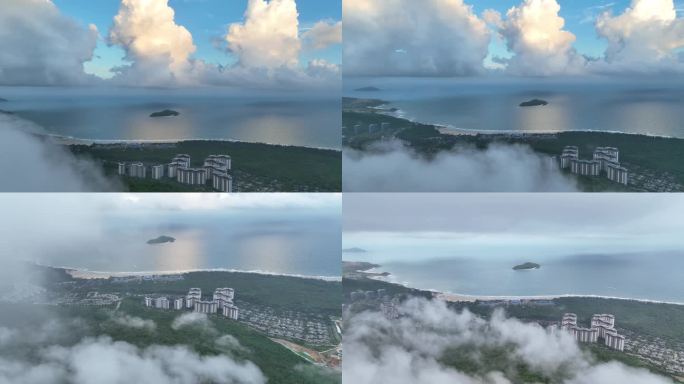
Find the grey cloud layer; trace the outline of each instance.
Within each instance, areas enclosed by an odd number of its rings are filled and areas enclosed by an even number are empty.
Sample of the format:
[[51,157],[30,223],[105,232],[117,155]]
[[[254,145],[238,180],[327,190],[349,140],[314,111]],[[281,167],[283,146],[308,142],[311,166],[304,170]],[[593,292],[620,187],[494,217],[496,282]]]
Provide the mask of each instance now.
[[68,17],[64,16],[51,2],[40,0],[3,0],[1,5],[0,20],[0,84],[9,85],[44,85],[85,84],[95,82],[95,77],[87,75],[83,72],[83,63],[92,59],[98,36],[97,29],[93,26],[84,28]]
[[[86,160],[78,159],[60,147],[51,143],[49,138],[43,138],[33,135],[42,132],[39,127],[32,123],[7,114],[0,113],[0,175],[11,175],[11,179],[4,182],[2,188],[4,192],[20,191],[25,192],[37,191],[44,192],[78,192],[101,191],[116,191],[122,189],[118,183],[106,177],[98,166]],[[17,159],[21,159],[20,171],[17,168]]]
[[343,155],[343,191],[364,192],[376,191],[381,192],[418,192],[422,191],[437,192],[482,192],[493,191],[497,192],[518,191],[526,192],[557,191],[577,191],[573,181],[564,176],[545,159],[535,154],[528,148],[520,146],[493,146],[483,151],[468,148],[439,154],[435,158],[428,161],[405,148],[398,142],[384,144],[378,148],[379,152],[363,153],[346,148]]

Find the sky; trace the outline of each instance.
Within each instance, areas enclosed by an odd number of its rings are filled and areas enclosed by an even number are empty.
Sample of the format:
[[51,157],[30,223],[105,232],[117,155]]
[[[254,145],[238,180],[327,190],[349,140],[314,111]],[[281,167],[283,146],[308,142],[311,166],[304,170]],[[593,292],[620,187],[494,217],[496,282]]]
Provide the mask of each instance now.
[[346,0],[344,4],[344,76],[409,76],[414,77],[437,76],[471,76],[495,74],[532,77],[594,75],[659,75],[684,71],[681,53],[684,46],[684,2],[676,0],[470,0],[413,2],[406,0],[386,0],[378,3],[368,0]]
[[[484,257],[538,253],[560,256],[583,253],[603,252],[610,253],[647,251],[652,252],[682,250],[684,245],[681,234],[684,229],[684,220],[679,214],[684,208],[684,197],[674,194],[430,194],[429,198],[419,194],[356,194],[344,194],[343,203],[343,247],[348,248],[356,247],[383,254],[387,261],[402,261],[463,256]],[[345,253],[343,257],[357,259],[361,255]]]
[[86,0],[2,0],[3,12],[0,16],[0,44],[4,47],[0,57],[0,85],[77,85],[108,84],[128,86],[170,87],[193,86],[237,86],[257,88],[270,88],[320,85],[330,87],[339,82],[339,66],[341,62],[341,1],[289,0],[104,0],[95,2]]

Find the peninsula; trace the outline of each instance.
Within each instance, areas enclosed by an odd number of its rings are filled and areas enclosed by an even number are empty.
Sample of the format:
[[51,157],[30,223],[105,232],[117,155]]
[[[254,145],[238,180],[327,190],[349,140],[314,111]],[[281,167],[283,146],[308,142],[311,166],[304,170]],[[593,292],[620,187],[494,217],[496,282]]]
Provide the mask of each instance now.
[[150,117],[154,117],[152,118],[158,117],[177,116],[181,115],[180,114],[179,112],[173,110],[167,109],[164,110],[150,114]]
[[522,264],[514,266],[513,269],[514,270],[523,270],[536,269],[540,269],[541,267],[539,264],[531,262],[527,262]]
[[147,240],[147,244],[156,244],[171,243],[175,241],[176,239],[172,237],[163,235],[153,239]]

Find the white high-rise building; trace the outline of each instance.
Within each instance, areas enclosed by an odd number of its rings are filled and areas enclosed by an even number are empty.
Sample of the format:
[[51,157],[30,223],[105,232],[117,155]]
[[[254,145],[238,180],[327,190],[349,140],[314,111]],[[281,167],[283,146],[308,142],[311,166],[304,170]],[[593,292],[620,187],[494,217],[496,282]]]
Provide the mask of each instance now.
[[151,167],[151,171],[152,179],[157,180],[159,180],[163,178],[164,174],[164,165],[156,165]]
[[168,309],[170,308],[169,301],[167,297],[160,297],[155,299],[155,307],[161,309]]
[[126,164],[121,162],[119,163],[118,164],[118,175],[123,176],[127,175],[126,174]]
[[182,168],[186,168],[186,167],[184,162],[177,161],[173,161],[167,165],[168,173],[167,171],[167,176],[170,178],[176,178],[178,169]]
[[231,288],[217,288],[213,295],[213,300],[217,302],[219,308],[223,308],[224,306],[229,305],[233,303],[234,295],[234,290]]
[[133,163],[128,166],[128,171],[129,169],[128,175],[131,177],[141,178],[145,178],[146,176],[146,168],[143,163]]
[[597,176],[600,174],[601,164],[599,161],[593,160],[570,160],[570,166],[571,172],[576,174],[590,176]]
[[629,174],[627,169],[615,163],[608,163],[606,170],[607,178],[611,180],[622,184],[627,185],[629,180]]
[[617,148],[609,147],[597,147],[593,154],[593,159],[599,161],[601,164],[601,170],[606,172],[607,164],[612,163],[619,163],[619,152]]
[[601,339],[603,340],[606,346],[620,351],[624,351],[624,336],[619,335],[614,326],[615,322],[615,317],[611,314],[596,314],[591,317],[591,328],[582,328],[577,326],[577,315],[570,313],[565,313],[561,321],[561,329],[571,332],[577,341],[584,342],[594,343]]
[[578,160],[579,156],[579,151],[578,147],[574,146],[566,146],[563,150],[560,159],[560,166],[562,169],[566,169],[570,167],[573,160]]
[[560,169],[569,169],[572,173],[589,176],[597,176],[604,174],[609,179],[615,182],[627,185],[629,176],[628,171],[625,167],[620,166],[619,159],[619,149],[612,147],[597,147],[594,151],[592,160],[580,160],[578,147],[574,146],[566,146],[563,151],[560,157]]
[[591,323],[592,327],[595,326],[601,325],[605,326],[609,328],[613,328],[615,324],[615,319],[614,315],[610,314],[595,314],[592,316]]
[[614,147],[596,147],[594,153],[594,159],[600,158],[604,158],[608,161],[615,162],[619,162],[619,150]]
[[209,163],[213,163],[222,167],[226,169],[227,170],[231,170],[232,166],[232,160],[230,156],[226,155],[209,155],[205,160],[205,164]]
[[207,178],[207,173],[205,169],[187,168],[179,168],[177,171],[177,180],[179,183],[193,185],[201,185],[206,184]]
[[562,318],[561,323],[561,329],[566,329],[566,330],[577,326],[577,318],[576,314],[572,313],[565,313]]
[[222,315],[230,319],[237,320],[238,320],[239,316],[239,312],[238,308],[234,305],[233,304],[229,304],[227,305],[222,307]]
[[222,192],[232,193],[233,189],[233,183],[232,176],[226,174],[224,175],[213,175],[212,185],[214,190]]
[[202,294],[200,288],[190,288],[189,292],[186,296],[186,308],[191,309],[189,308],[193,308],[194,301],[202,300],[201,299]]
[[173,308],[176,310],[182,310],[184,307],[184,298],[181,297],[179,298],[174,299],[174,303]]
[[576,340],[582,342],[586,342],[593,343],[598,340],[598,331],[594,328],[588,328],[576,327],[574,331]]
[[154,305],[154,299],[146,296],[144,299],[145,305],[147,307],[153,307]]
[[215,175],[222,175],[226,173],[226,171],[221,168],[220,165],[217,165],[212,162],[205,162],[204,167],[202,167],[206,170],[207,178],[210,183],[212,182]]
[[177,162],[183,164],[183,167],[188,168],[191,166],[191,158],[189,155],[185,154],[178,154],[172,159],[172,163]]
[[616,333],[612,334],[611,332],[611,334],[607,334],[605,338],[604,337],[605,344],[607,347],[620,351],[624,351],[625,341],[625,337]]
[[193,306],[193,311],[200,313],[213,314],[217,313],[218,309],[218,303],[215,301],[209,301],[195,300]]

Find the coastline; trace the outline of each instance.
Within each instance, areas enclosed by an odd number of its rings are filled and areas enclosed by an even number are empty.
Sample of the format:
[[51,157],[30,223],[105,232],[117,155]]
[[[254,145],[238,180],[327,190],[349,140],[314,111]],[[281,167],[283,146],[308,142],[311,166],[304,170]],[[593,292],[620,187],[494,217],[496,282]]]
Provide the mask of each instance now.
[[411,286],[405,283],[389,282],[381,276],[369,276],[368,279],[385,282],[386,283],[399,285],[406,288],[432,293],[435,298],[449,302],[464,302],[487,301],[518,300],[550,300],[564,298],[592,298],[609,299],[631,301],[646,303],[662,304],[677,305],[684,306],[684,302],[680,302],[660,300],[634,298],[615,296],[584,294],[559,294],[537,295],[485,295],[458,293],[433,289],[427,289]]
[[383,104],[368,108],[375,110],[380,114],[398,119],[404,120],[411,123],[420,124],[434,127],[441,134],[457,136],[464,135],[474,136],[479,135],[502,135],[513,136],[536,135],[550,135],[568,132],[597,133],[619,134],[641,136],[651,138],[658,138],[684,140],[684,138],[673,136],[644,133],[626,132],[611,130],[576,129],[572,130],[543,130],[539,131],[523,130],[482,130],[456,127],[451,125],[417,120],[413,118],[406,117],[406,113],[402,110],[391,111],[391,102],[383,100],[377,100]]
[[36,134],[51,139],[55,144],[62,145],[114,145],[121,144],[144,145],[167,144],[176,144],[184,142],[190,142],[194,141],[205,142],[222,142],[246,144],[256,144],[294,148],[302,148],[316,150],[323,150],[341,152],[341,148],[317,146],[309,146],[263,142],[257,142],[245,141],[234,139],[221,139],[203,138],[181,139],[91,139],[85,139],[49,133],[44,134]]
[[528,296],[495,296],[473,295],[469,295],[445,292],[441,292],[434,290],[425,290],[435,294],[435,298],[450,302],[464,302],[487,301],[516,300],[551,300],[565,298],[593,298],[628,301],[644,303],[661,304],[684,306],[684,302],[663,301],[659,300],[644,299],[601,295],[579,294],[546,295]]
[[379,272],[378,266],[369,270],[363,271],[356,271],[357,273],[364,274],[367,279],[401,286],[405,288],[431,293],[434,298],[448,302],[460,302],[491,301],[514,300],[551,300],[563,298],[593,298],[617,300],[631,301],[635,302],[684,306],[684,302],[634,298],[615,296],[584,294],[574,294],[570,293],[566,294],[530,295],[484,295],[460,293],[415,287],[408,284],[388,280],[387,277],[394,275],[381,276],[370,274]]
[[171,276],[197,272],[223,272],[249,274],[253,274],[278,277],[288,277],[312,280],[316,280],[334,282],[341,282],[343,278],[336,276],[311,275],[280,273],[260,270],[244,270],[225,268],[208,268],[168,271],[128,271],[118,272],[94,271],[82,268],[76,268],[65,266],[55,266],[36,264],[35,265],[48,268],[61,269],[74,278],[81,279],[106,279],[112,277],[128,277],[149,276],[153,275],[162,276]]

